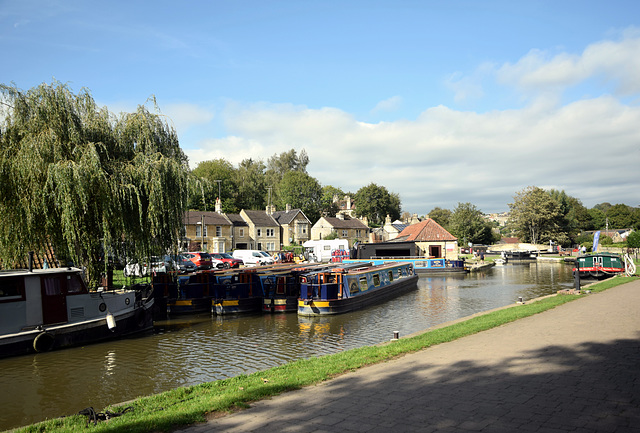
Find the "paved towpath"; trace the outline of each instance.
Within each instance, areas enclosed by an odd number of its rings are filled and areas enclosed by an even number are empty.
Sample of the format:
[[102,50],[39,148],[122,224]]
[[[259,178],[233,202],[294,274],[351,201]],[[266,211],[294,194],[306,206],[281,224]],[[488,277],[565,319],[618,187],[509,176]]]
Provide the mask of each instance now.
[[364,368],[318,385],[286,393],[268,400],[253,403],[249,409],[180,430],[185,433],[234,432],[563,432],[640,432],[640,280],[568,303],[543,313],[451,342],[432,347],[388,362]]

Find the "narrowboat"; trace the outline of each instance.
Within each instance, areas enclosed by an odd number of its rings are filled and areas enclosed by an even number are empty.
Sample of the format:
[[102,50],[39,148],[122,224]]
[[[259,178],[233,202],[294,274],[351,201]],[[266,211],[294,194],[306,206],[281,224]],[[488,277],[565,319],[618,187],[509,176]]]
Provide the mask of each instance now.
[[27,269],[0,271],[0,357],[12,356],[53,350],[114,339],[153,329],[153,312],[154,300],[151,286],[145,285],[143,290],[118,290],[88,291],[82,276],[82,269],[70,268]]
[[625,264],[621,255],[614,253],[602,252],[579,256],[576,260],[576,267],[572,269],[574,272],[578,271],[580,278],[602,279],[617,275],[621,275],[625,273]]
[[219,315],[255,313],[260,312],[264,294],[260,279],[256,273],[257,266],[248,268],[232,269],[217,272],[213,275],[212,286],[212,291],[211,310],[214,314]]
[[410,257],[393,258],[391,257],[374,257],[369,259],[344,259],[342,263],[359,263],[366,262],[378,265],[392,262],[407,263],[411,263],[416,273],[421,274],[439,275],[444,274],[465,274],[468,270],[465,266],[465,260],[453,260],[442,258]]
[[362,308],[390,299],[417,287],[418,276],[414,270],[413,264],[409,262],[396,262],[377,265],[363,263],[344,263],[339,267],[307,273],[300,276],[301,296],[298,302],[298,316],[320,316],[344,313]]
[[295,264],[275,266],[267,268],[262,271],[265,275],[261,279],[264,294],[262,311],[265,313],[279,313],[296,312],[298,308],[298,300],[300,296],[300,275],[316,270],[328,269],[341,265],[335,262],[326,264]]
[[[171,290],[172,284],[167,287],[168,298],[166,300],[166,310],[168,315],[208,313],[211,311],[211,297],[210,284],[212,272],[206,271],[199,271],[195,273],[187,275],[179,275],[177,278],[177,290]],[[158,278],[166,278],[166,276],[154,276],[154,285],[159,283],[156,282]]]

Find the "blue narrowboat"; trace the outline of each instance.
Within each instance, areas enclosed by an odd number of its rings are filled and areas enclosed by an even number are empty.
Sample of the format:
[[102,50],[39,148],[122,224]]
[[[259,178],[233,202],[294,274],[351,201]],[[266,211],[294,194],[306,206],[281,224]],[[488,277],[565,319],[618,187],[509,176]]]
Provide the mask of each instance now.
[[300,278],[300,286],[301,294],[298,304],[298,314],[302,316],[323,316],[344,313],[362,308],[390,299],[417,287],[418,276],[415,272],[412,262],[393,262],[377,265],[370,263],[343,263],[342,266],[303,274]]
[[453,260],[442,258],[410,257],[393,258],[391,257],[374,257],[367,259],[345,259],[342,263],[359,263],[366,262],[378,265],[392,262],[409,263],[413,265],[415,272],[420,273],[427,273],[433,275],[437,275],[455,273],[464,273],[468,271],[463,260]]
[[[188,275],[181,275],[177,277],[177,291],[172,290],[172,286],[168,283],[166,291],[171,297],[167,298],[166,302],[168,315],[206,313],[211,311],[211,302],[210,285],[212,272],[206,271],[201,271],[196,273]],[[159,285],[163,286],[166,284],[162,278],[167,278],[160,276],[161,283],[156,282],[154,276],[154,286]]]
[[340,263],[335,263],[315,264],[317,263],[302,264],[276,265],[269,267],[259,272],[264,294],[262,311],[266,313],[279,313],[296,312],[298,308],[298,300],[300,296],[300,279],[301,275],[314,271],[329,269],[340,266]]
[[253,313],[260,312],[262,301],[264,294],[261,281],[256,271],[259,267],[249,267],[251,268],[231,269],[224,271],[219,271],[214,273],[215,279],[212,285],[212,292],[211,309],[214,314],[221,315]]

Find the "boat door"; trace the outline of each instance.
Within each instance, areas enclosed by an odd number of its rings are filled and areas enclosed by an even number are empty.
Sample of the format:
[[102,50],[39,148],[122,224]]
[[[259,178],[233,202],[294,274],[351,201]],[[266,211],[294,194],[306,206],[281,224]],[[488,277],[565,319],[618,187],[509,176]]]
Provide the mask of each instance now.
[[593,266],[597,268],[599,268],[603,267],[603,257],[601,256],[594,256],[593,259]]
[[66,283],[66,275],[47,275],[41,277],[42,303],[43,324],[64,323],[68,321],[67,311],[66,294],[67,290]]

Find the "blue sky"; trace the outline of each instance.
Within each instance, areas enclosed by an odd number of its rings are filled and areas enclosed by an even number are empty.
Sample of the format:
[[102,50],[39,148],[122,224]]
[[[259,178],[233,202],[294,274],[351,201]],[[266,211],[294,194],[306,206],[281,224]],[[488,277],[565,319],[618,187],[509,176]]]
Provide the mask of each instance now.
[[87,87],[97,102],[114,112],[131,111],[154,95],[161,110],[171,121],[193,168],[202,160],[224,158],[236,165],[245,158],[266,159],[289,149],[305,150],[311,159],[307,171],[323,185],[332,185],[353,193],[372,182],[400,195],[404,211],[424,215],[436,206],[453,210],[458,203],[470,202],[485,213],[505,211],[516,193],[529,186],[562,190],[590,207],[602,202],[640,206],[640,2],[634,1],[278,1],[193,1],[185,2],[0,0],[0,82],[26,89],[54,79],[68,84],[74,92]]

